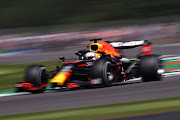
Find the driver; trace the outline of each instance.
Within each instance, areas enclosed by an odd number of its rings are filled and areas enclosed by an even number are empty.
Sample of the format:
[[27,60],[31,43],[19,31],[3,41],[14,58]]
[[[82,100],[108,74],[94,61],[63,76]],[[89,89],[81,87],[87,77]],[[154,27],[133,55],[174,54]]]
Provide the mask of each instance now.
[[92,52],[88,52],[85,54],[85,58],[89,60],[96,60],[100,58],[101,56],[101,54],[100,53]]

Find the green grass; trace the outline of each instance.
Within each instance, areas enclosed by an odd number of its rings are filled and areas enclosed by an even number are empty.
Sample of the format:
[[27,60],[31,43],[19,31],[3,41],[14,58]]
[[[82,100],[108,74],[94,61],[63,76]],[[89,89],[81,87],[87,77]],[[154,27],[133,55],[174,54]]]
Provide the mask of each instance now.
[[125,20],[138,19],[150,18],[164,16],[174,16],[178,15],[179,17],[180,11],[179,7],[180,1],[178,0],[153,0],[149,1],[141,0],[135,0],[131,1],[127,0],[102,0],[98,1],[92,0],[0,0],[0,28],[25,27],[39,26],[58,25],[80,23],[102,22],[103,21]]
[[16,82],[20,82],[23,81],[24,75],[24,71],[26,67],[33,64],[38,64],[43,65],[48,68],[46,69],[48,70],[52,70],[56,69],[57,64],[58,66],[62,65],[56,61],[51,61],[49,62],[39,62],[31,63],[15,64],[0,64],[0,92],[8,91],[10,90],[14,90],[14,85]]
[[30,113],[13,115],[5,116],[1,116],[0,119],[3,120],[12,120],[16,119],[21,120],[75,120],[90,119],[88,120],[95,119],[105,119],[119,117],[123,117],[139,115],[144,115],[148,114],[165,112],[174,111],[179,111],[180,109],[180,97],[175,97],[177,98],[170,98],[153,100],[141,101],[136,102],[124,103],[114,104],[97,106],[81,108],[72,109],[64,110],[50,111],[46,112]]

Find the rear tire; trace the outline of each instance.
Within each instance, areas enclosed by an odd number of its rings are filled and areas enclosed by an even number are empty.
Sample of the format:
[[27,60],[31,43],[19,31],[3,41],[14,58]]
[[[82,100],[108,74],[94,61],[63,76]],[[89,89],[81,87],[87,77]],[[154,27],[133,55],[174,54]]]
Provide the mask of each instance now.
[[[45,67],[41,65],[33,65],[29,66],[26,70],[25,75],[25,82],[27,83],[31,83],[35,86],[41,86],[43,84],[47,84],[48,82],[47,75],[47,71]],[[35,93],[41,93],[45,91],[45,88],[41,88],[43,89],[37,90],[30,91],[30,92]]]
[[160,73],[161,69],[163,72],[161,61],[159,57],[159,55],[145,55],[147,56],[142,56],[140,59],[140,65],[139,63],[140,70],[142,77],[143,81],[146,82],[153,81],[157,81],[161,80],[162,76],[162,73]]
[[111,86],[114,79],[114,72],[113,67],[111,62],[101,59],[99,60],[97,60],[92,67],[91,74],[91,79],[100,78],[102,79],[102,82],[103,86],[107,87]]

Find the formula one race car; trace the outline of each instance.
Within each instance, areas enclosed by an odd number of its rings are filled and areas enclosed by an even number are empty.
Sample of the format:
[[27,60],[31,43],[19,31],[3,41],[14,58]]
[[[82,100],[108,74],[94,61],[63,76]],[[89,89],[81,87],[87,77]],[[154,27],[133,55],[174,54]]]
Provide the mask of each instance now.
[[[162,67],[161,62],[159,55],[151,54],[152,50],[152,44],[146,40],[139,41],[121,42],[112,42],[106,41],[97,43],[97,41],[102,39],[93,39],[94,43],[89,46],[89,50],[83,50],[75,53],[79,58],[79,60],[67,62],[66,63],[64,57],[59,57],[64,63],[63,67],[61,68],[57,66],[56,70],[52,71],[47,71],[45,67],[41,65],[32,65],[27,68],[25,74],[25,82],[16,83],[16,87],[18,91],[28,91],[34,93],[42,92],[45,91],[48,84],[48,79],[51,79],[50,82],[52,88],[76,88],[92,86],[101,86],[108,87],[112,85],[120,82],[127,81],[133,78],[138,78],[142,77],[143,82],[153,81],[157,81],[161,80],[161,76],[164,71]],[[125,57],[120,51],[124,49],[128,49],[137,47],[141,45],[141,51],[139,55],[135,58],[130,59]]]

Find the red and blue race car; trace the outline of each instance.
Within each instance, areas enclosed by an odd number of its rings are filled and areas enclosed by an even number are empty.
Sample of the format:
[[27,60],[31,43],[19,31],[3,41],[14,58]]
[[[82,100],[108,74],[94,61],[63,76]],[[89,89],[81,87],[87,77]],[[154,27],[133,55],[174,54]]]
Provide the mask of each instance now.
[[[65,61],[64,57],[59,57],[64,63],[63,67],[61,68],[57,66],[56,70],[51,71],[47,71],[45,67],[41,65],[32,65],[27,68],[25,74],[25,81],[16,84],[17,91],[28,91],[34,93],[41,92],[45,91],[48,84],[50,78],[50,84],[52,88],[76,88],[92,86],[102,86],[106,87],[121,82],[130,80],[133,78],[139,78],[141,77],[144,82],[153,81],[157,81],[161,80],[162,74],[164,72],[159,55],[152,54],[152,45],[150,41],[144,40],[139,41],[121,42],[109,42],[111,41],[97,42],[102,39],[93,39],[89,41],[95,41],[89,46],[89,50],[83,50],[75,53],[79,58],[78,60],[66,62]],[[141,46],[141,51],[139,55],[135,58],[128,58],[123,54],[120,51],[127,49],[133,48]]]

